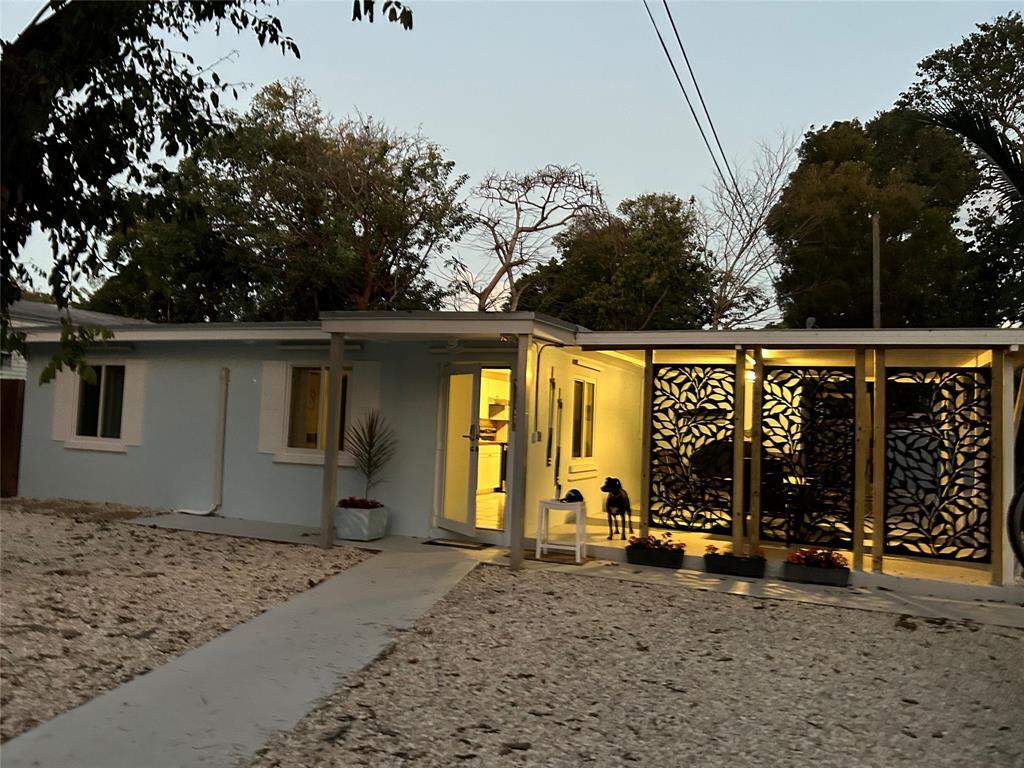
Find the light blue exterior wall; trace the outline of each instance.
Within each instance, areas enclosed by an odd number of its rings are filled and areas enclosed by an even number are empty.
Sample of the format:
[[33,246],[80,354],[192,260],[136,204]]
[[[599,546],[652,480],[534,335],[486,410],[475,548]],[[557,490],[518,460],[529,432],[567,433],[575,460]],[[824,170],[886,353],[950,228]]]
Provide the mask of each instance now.
[[[173,343],[148,341],[117,357],[145,360],[145,384],[142,445],[127,447],[125,454],[72,449],[52,438],[54,385],[37,385],[39,374],[53,349],[46,345],[32,345],[25,402],[20,493],[26,496],[75,498],[174,509],[208,509],[212,504],[220,368],[231,370],[226,427],[223,516],[318,526],[322,466],[275,462],[274,455],[258,452],[262,365],[265,360],[327,361],[327,349],[289,351],[274,343],[211,342]],[[397,433],[398,451],[383,480],[371,493],[390,508],[390,533],[414,536],[435,535],[430,523],[434,499],[438,408],[442,369],[449,356],[432,351],[425,342],[366,343],[360,351],[346,351],[346,362],[375,361],[380,364],[379,409]],[[361,478],[353,468],[341,467],[338,476],[338,497],[363,494]],[[89,359],[102,363],[102,355]],[[512,366],[512,352],[505,359]]]

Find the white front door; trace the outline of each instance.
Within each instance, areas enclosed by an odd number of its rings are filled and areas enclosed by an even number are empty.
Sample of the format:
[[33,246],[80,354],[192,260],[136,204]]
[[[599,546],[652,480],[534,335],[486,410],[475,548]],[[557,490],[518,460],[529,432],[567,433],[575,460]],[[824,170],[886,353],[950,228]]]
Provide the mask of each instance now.
[[476,525],[476,494],[478,471],[480,433],[479,422],[481,374],[479,366],[452,366],[446,378],[445,412],[443,422],[445,429],[441,445],[442,459],[440,506],[438,526],[469,536],[474,536]]

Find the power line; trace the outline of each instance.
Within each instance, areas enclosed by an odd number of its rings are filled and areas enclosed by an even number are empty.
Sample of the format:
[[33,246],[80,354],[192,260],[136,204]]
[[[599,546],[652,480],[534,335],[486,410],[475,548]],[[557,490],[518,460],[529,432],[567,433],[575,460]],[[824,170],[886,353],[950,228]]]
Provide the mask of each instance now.
[[704,98],[678,31],[667,0],[663,0],[663,4],[696,91],[722,159],[739,199],[742,199],[737,181],[729,163],[728,158],[723,148],[713,121],[710,115]]
[[648,0],[643,0],[644,6],[674,75],[678,85],[683,94],[692,116],[696,124],[721,180],[728,188],[728,183],[712,147],[707,137],[702,124],[695,110],[674,62],[648,4]]

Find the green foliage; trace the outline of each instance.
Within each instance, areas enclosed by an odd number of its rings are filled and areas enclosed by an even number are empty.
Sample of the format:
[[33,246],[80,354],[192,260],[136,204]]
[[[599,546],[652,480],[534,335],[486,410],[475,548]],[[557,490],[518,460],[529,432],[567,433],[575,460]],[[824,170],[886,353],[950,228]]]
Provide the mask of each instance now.
[[958,212],[976,186],[978,177],[972,159],[956,138],[939,129],[925,125],[911,112],[898,110],[883,113],[863,126],[857,121],[840,122],[808,133],[799,151],[800,162],[768,220],[768,231],[779,250],[780,270],[775,286],[787,325],[802,327],[809,316],[822,327],[871,327],[871,212],[880,212],[882,239],[882,313],[884,326],[987,326],[998,322],[989,299],[996,283],[993,275],[971,255],[958,234]]
[[123,235],[111,239],[108,260],[121,266],[117,274],[98,290],[89,307],[159,320],[313,320],[324,310],[437,308],[444,291],[424,277],[432,259],[444,253],[470,227],[471,219],[459,197],[466,179],[432,142],[419,135],[402,135],[373,120],[336,121],[324,113],[314,95],[298,81],[270,84],[258,94],[246,115],[229,115],[227,130],[212,137],[172,175],[158,180],[161,195],[172,202],[171,211],[126,222]]
[[[251,33],[261,43],[298,57],[299,49],[276,18],[261,12],[262,0],[149,2],[95,3],[49,0],[17,39],[4,42],[0,67],[0,136],[2,203],[2,232],[0,238],[0,342],[4,349],[21,348],[24,336],[11,327],[8,309],[31,279],[21,251],[34,228],[48,234],[55,262],[47,280],[57,305],[69,306],[74,283],[81,278],[101,275],[106,261],[101,245],[102,239],[124,229],[141,210],[166,208],[168,204],[142,185],[145,178],[165,173],[164,159],[196,150],[218,126],[221,97],[235,90],[216,73],[175,48],[177,40],[188,38],[203,28]],[[384,17],[412,27],[408,9],[392,3]],[[72,328],[55,361],[56,365],[76,349]]]
[[73,371],[77,371],[83,380],[90,383],[95,383],[95,370],[84,362],[84,357],[89,346],[99,341],[107,341],[114,337],[109,329],[97,326],[82,326],[76,327],[65,316],[61,320],[61,337],[57,350],[40,374],[40,383],[47,383],[55,378],[57,372],[65,367]]
[[393,458],[397,449],[397,440],[393,431],[378,411],[374,409],[367,412],[363,418],[353,424],[346,430],[345,441],[346,450],[353,455],[357,470],[363,475],[365,483],[364,495],[368,497],[372,487],[379,483],[384,469]]
[[987,23],[977,24],[977,30],[955,45],[938,50],[919,63],[915,81],[901,97],[897,105],[927,112],[942,106],[951,99],[970,106],[983,106],[1001,132],[1018,146],[1024,138],[1024,21],[1019,11],[1012,11]]
[[699,256],[695,233],[695,214],[691,206],[674,195],[648,194],[622,202],[616,215],[590,216],[579,219],[554,240],[561,256],[520,278],[518,285],[522,291],[518,308],[548,313],[593,329],[608,330],[686,328],[701,327],[709,314],[704,300],[710,289],[711,274]]
[[974,261],[994,276],[996,286],[988,300],[996,309],[994,317],[1024,323],[1024,22],[1019,12],[1011,12],[986,24],[954,46],[937,51],[919,64],[917,80],[901,98],[901,103],[922,113],[926,122],[946,129],[961,138],[976,157],[981,175],[980,182],[967,211],[966,239]]

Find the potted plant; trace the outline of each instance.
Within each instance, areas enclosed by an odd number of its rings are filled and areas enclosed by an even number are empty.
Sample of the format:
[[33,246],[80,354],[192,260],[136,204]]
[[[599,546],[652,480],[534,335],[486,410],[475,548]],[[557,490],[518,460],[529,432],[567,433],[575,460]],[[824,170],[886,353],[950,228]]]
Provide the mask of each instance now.
[[765,572],[766,558],[760,549],[754,549],[749,556],[737,555],[731,551],[719,552],[718,547],[710,543],[705,549],[704,562],[706,572],[752,578],[762,578]]
[[356,468],[364,478],[364,495],[360,497],[347,497],[339,500],[335,515],[336,538],[347,540],[369,541],[381,538],[386,535],[388,516],[387,508],[379,501],[369,498],[370,491],[380,480],[384,469],[396,453],[397,443],[394,433],[378,411],[371,410],[360,420],[351,425],[345,435],[345,448],[353,456]]
[[782,579],[788,581],[820,584],[844,587],[848,585],[850,573],[846,559],[841,553],[827,549],[807,547],[790,553],[783,565]]
[[685,544],[681,542],[672,542],[670,532],[663,532],[660,537],[652,535],[642,537],[631,536],[625,549],[628,562],[632,564],[672,568],[677,570],[682,566],[685,549]]

